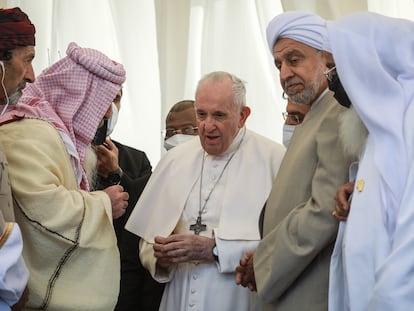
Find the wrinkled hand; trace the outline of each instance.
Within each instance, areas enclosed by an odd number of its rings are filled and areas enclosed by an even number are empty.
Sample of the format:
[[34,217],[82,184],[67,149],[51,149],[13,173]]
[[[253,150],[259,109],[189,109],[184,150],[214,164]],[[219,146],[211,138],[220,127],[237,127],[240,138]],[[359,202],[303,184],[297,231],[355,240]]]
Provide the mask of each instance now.
[[162,267],[167,267],[172,264],[196,261],[203,261],[210,262],[214,260],[212,249],[215,244],[215,239],[192,234],[174,234],[168,237],[163,237],[159,236],[155,237],[155,242],[153,246],[154,254],[157,259],[157,263]]
[[254,276],[253,256],[255,252],[253,251],[248,251],[243,258],[240,259],[240,265],[236,267],[236,284],[249,288],[252,291],[257,291],[256,285],[255,274]]
[[348,182],[338,188],[335,199],[336,201],[335,210],[332,214],[334,217],[340,221],[346,221],[349,213],[350,207],[350,203],[348,200],[353,191],[354,187],[354,183],[352,182]]
[[108,187],[102,191],[106,192],[110,198],[112,207],[112,213],[113,219],[116,219],[120,217],[125,214],[126,209],[128,205],[129,194],[128,193],[123,191],[123,187],[119,185],[116,185]]
[[22,295],[17,303],[12,306],[11,309],[13,311],[18,311],[22,310],[24,306],[25,306],[28,301],[29,297],[29,291],[28,287],[26,287],[22,294]]
[[97,162],[97,166],[98,174],[103,177],[107,178],[109,173],[116,172],[119,168],[119,164],[118,159],[119,153],[118,149],[115,145],[108,137],[105,141],[107,147],[103,145],[97,146],[96,145]]

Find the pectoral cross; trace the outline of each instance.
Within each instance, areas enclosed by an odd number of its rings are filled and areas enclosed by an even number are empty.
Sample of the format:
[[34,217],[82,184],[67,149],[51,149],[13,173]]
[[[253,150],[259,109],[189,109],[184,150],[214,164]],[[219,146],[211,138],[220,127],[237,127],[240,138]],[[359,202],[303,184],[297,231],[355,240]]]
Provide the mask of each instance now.
[[195,224],[190,225],[190,229],[192,232],[193,230],[195,235],[199,235],[201,231],[205,231],[207,230],[206,227],[207,227],[206,225],[201,223],[201,216],[198,216],[197,220]]

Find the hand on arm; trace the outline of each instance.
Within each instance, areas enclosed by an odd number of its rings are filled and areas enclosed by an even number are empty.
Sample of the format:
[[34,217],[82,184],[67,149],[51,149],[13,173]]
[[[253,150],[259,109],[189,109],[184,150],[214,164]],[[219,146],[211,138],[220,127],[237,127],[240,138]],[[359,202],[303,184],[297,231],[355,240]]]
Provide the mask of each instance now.
[[249,288],[252,291],[257,291],[255,277],[254,272],[253,259],[254,251],[247,251],[245,257],[244,257],[240,259],[240,264],[236,269],[236,284]]
[[157,259],[157,264],[161,267],[166,268],[172,264],[182,263],[186,262],[197,261],[211,262],[214,261],[212,250],[215,244],[215,240],[211,238],[190,234],[174,234],[168,237],[163,237],[159,236],[155,237],[155,242],[153,247],[155,256]]

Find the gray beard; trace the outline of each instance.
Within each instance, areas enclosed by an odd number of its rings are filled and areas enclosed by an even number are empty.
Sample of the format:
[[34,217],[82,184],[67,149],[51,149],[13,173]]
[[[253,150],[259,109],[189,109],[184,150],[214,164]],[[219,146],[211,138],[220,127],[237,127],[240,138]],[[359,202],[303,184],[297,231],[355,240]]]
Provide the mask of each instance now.
[[91,145],[90,145],[86,148],[85,155],[84,164],[83,164],[86,174],[91,191],[96,187],[97,175],[97,156],[95,151]]
[[[322,84],[325,77],[323,71],[324,73],[324,68],[320,65],[314,75],[312,84],[301,92],[300,92],[293,94],[286,93],[292,101],[298,104],[307,104],[309,105],[313,103],[316,99],[316,95]],[[285,87],[286,89],[286,84]]]
[[295,95],[290,95],[288,94],[292,101],[298,104],[303,104],[308,105],[312,103],[316,98],[316,92],[314,88],[309,88],[299,93],[293,94]]
[[8,97],[9,99],[9,105],[16,105],[21,97],[22,96],[22,92],[23,91],[19,90],[13,93]]
[[339,134],[345,154],[352,159],[359,160],[365,146],[367,135],[368,137],[368,131],[352,105],[349,109],[340,115],[339,122]]
[[21,97],[22,95],[22,94],[21,90],[17,90],[19,91],[16,91],[3,99],[2,100],[2,105],[4,105],[8,104],[10,106],[16,105]]

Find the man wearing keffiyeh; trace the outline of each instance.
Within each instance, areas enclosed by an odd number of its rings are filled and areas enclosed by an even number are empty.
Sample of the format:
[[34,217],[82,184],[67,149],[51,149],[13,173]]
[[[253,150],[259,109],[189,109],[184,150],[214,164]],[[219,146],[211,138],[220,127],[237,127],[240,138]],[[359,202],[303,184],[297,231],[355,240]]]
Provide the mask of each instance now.
[[[34,81],[34,74],[31,62],[34,56],[35,34],[35,28],[25,13],[18,8],[0,9],[0,113],[3,114],[8,105],[16,104],[26,83]],[[22,257],[23,242],[19,225],[15,222],[12,197],[8,178],[7,161],[1,144],[0,147],[0,269],[0,310],[20,310],[27,300],[28,292],[26,288],[29,276],[28,271]]]
[[72,42],[68,47],[66,56],[40,74],[35,81],[26,88],[22,97],[17,105],[8,107],[5,113],[0,119],[0,134],[9,163],[10,183],[13,191],[15,212],[25,240],[23,254],[30,273],[29,286],[30,294],[27,306],[34,309],[60,310],[113,310],[118,297],[120,272],[119,254],[111,219],[122,216],[127,205],[128,195],[118,184],[101,191],[90,192],[85,166],[88,150],[99,125],[111,112],[111,104],[125,80],[125,72],[123,66],[111,60],[99,51],[80,47]]

